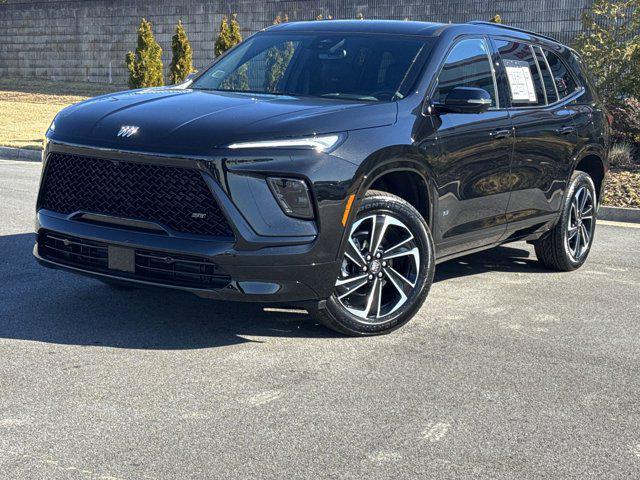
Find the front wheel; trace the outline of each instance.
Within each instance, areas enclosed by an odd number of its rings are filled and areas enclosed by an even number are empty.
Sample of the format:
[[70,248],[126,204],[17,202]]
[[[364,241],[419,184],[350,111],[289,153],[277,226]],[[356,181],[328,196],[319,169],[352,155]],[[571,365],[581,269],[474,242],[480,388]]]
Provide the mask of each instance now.
[[350,231],[341,267],[332,296],[326,301],[326,308],[316,312],[316,317],[325,325],[344,334],[355,336],[379,335],[391,332],[408,322],[418,310],[425,300],[433,280],[434,270],[434,249],[432,237],[426,222],[415,208],[397,196],[377,191],[369,191],[366,195]]

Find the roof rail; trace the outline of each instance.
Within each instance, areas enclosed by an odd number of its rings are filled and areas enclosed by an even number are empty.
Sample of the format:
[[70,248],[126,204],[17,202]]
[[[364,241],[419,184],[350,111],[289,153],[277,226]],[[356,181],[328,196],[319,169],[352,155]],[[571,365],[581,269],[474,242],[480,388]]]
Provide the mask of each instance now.
[[498,23],[491,22],[487,21],[481,21],[478,20],[466,22],[467,24],[482,25],[490,26],[518,32],[532,35],[546,39],[552,41],[556,43],[562,43],[556,39],[550,36],[537,33],[532,31]]

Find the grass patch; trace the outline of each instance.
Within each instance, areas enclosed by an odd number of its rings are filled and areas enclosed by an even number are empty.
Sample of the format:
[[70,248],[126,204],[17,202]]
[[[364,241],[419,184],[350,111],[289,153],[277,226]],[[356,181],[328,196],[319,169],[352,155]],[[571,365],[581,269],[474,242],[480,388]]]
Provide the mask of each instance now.
[[116,91],[117,87],[95,84],[33,81],[21,79],[0,79],[0,146],[4,146],[33,149],[41,149],[43,136],[56,114],[65,107],[95,96]]

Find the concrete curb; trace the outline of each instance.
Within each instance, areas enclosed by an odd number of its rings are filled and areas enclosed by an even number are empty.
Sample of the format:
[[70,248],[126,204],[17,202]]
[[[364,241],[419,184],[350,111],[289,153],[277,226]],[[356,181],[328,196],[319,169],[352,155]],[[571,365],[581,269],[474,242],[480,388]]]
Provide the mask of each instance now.
[[0,147],[0,158],[11,160],[36,161],[41,161],[42,150],[35,150],[18,148],[6,147]]
[[640,223],[640,209],[636,208],[611,207],[605,206],[601,206],[598,212],[598,219],[602,220],[631,223]]

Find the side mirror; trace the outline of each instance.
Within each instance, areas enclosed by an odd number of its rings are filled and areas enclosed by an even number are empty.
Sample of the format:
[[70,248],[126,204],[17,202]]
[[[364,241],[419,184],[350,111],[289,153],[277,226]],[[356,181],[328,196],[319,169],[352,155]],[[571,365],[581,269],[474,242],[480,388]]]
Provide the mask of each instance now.
[[437,110],[445,112],[462,113],[482,113],[488,110],[493,103],[490,94],[485,90],[481,88],[467,87],[454,87],[446,97],[444,103],[436,106]]

